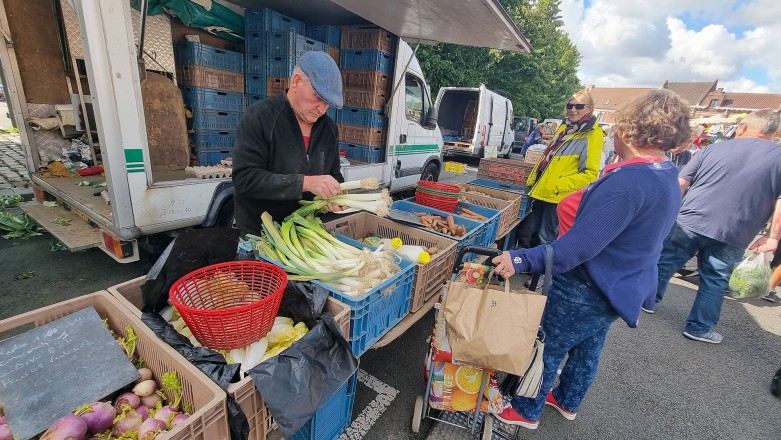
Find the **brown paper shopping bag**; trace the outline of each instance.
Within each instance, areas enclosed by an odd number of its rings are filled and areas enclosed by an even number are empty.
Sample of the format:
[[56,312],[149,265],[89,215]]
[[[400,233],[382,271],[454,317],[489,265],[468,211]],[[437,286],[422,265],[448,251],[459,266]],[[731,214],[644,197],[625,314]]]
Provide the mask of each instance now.
[[545,296],[527,290],[511,291],[508,282],[502,287],[487,284],[482,286],[457,282],[450,282],[445,305],[445,315],[449,340],[452,350],[453,359],[476,367],[499,370],[518,375],[524,375],[530,362],[546,302]]

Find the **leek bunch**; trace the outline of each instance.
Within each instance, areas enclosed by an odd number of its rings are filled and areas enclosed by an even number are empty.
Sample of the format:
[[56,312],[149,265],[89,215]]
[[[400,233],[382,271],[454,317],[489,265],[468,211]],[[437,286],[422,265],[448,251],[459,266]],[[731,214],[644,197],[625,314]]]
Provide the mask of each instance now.
[[264,235],[260,237],[247,235],[248,239],[259,253],[282,264],[286,272],[293,275],[287,278],[296,281],[305,281],[318,280],[350,296],[359,297],[397,273],[400,269],[390,252],[385,252],[382,247],[373,252],[368,249],[360,249],[341,241],[324,229],[322,222],[311,213],[306,218],[295,212],[280,225],[274,222],[269,213],[265,212],[261,215]]
[[[335,196],[325,199],[318,196],[311,201],[305,200],[298,201],[303,206],[295,212],[304,217],[308,216],[311,213],[321,212],[323,213],[327,212],[326,206],[330,203],[334,203],[346,209],[340,213],[356,212],[361,210],[373,213],[382,217],[387,216],[392,200],[386,188],[379,192],[354,194],[348,193],[341,193]],[[375,190],[379,188],[379,182],[375,177],[365,179],[340,183],[340,187],[343,192],[356,189],[371,190]]]

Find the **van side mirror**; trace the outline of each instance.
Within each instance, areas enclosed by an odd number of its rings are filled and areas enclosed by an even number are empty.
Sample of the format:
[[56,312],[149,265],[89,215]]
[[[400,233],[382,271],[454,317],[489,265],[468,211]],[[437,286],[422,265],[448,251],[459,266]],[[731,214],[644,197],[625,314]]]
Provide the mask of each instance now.
[[424,126],[427,128],[432,129],[436,127],[438,119],[438,112],[436,108],[432,106],[429,109],[426,116]]

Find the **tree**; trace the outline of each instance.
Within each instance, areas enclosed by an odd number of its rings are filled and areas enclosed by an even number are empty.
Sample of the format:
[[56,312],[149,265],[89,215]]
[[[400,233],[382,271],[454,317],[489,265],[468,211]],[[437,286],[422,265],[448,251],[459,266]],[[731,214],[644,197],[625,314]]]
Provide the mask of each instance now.
[[561,0],[500,0],[513,20],[533,46],[533,52],[528,54],[442,44],[422,47],[418,50],[418,57],[432,87],[432,92],[435,96],[439,88],[445,86],[475,87],[483,82],[490,89],[512,100],[515,114],[540,118],[563,116],[563,107],[570,95],[581,87],[576,75],[580,54],[563,29],[563,24],[559,16]]

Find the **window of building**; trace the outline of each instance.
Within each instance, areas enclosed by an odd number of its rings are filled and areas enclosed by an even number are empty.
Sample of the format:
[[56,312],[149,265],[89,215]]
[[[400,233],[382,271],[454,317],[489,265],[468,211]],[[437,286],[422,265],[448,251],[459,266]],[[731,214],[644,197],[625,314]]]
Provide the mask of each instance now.
[[718,103],[718,99],[712,99],[710,102],[708,107],[711,108],[712,108],[716,107]]

